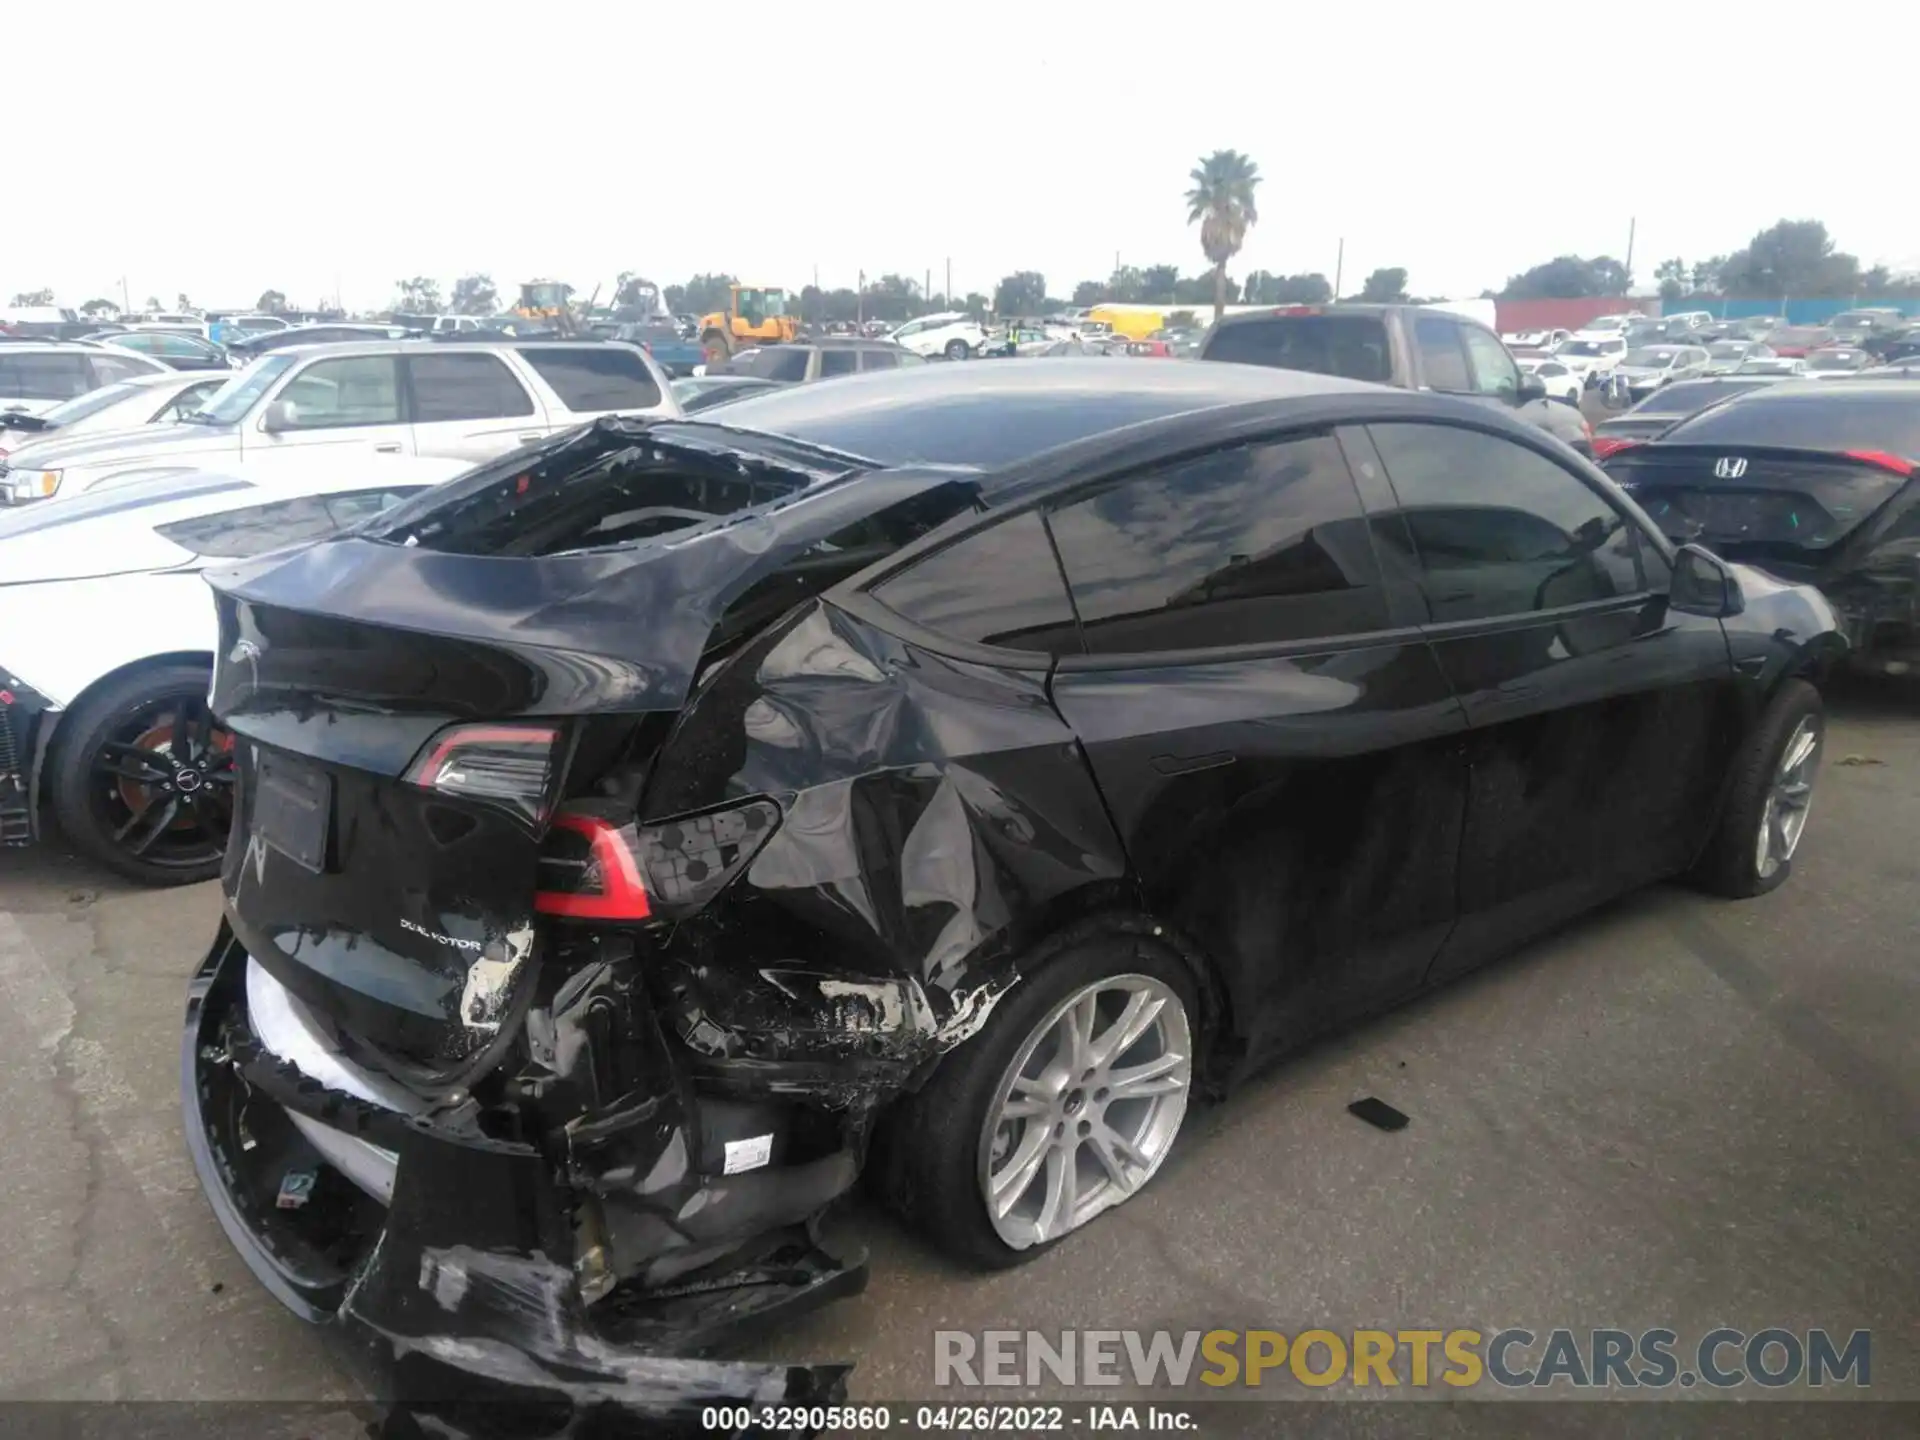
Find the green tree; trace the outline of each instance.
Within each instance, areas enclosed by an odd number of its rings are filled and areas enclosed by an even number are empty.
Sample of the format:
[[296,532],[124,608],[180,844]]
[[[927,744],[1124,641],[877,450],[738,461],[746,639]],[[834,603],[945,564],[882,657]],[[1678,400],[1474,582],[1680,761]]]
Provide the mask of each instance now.
[[1034,315],[1042,312],[1047,303],[1046,279],[1037,271],[1020,271],[1003,277],[996,288],[992,307],[995,313],[1004,316]]
[[1811,220],[1782,220],[1753,236],[1747,246],[1727,257],[1721,269],[1722,288],[1725,294],[1750,298],[1851,296],[1861,290],[1861,268],[1857,257],[1837,250],[1823,223]]
[[961,308],[976,320],[983,320],[990,311],[990,301],[986,295],[976,292],[969,292]]
[[1618,260],[1604,255],[1587,259],[1574,255],[1563,255],[1511,277],[1497,298],[1515,299],[1608,297],[1625,295],[1632,278]]
[[397,281],[398,296],[393,309],[400,312],[434,314],[440,313],[442,306],[438,282],[423,276],[417,276],[411,279]]
[[1192,184],[1185,198],[1189,208],[1189,224],[1200,223],[1201,248],[1213,267],[1215,320],[1219,319],[1227,302],[1226,264],[1243,247],[1247,232],[1258,220],[1254,191],[1261,180],[1256,165],[1249,157],[1235,150],[1218,150],[1206,157],[1189,173]]
[[11,305],[21,307],[49,306],[53,304],[53,292],[51,288],[42,288],[37,290],[20,292],[13,295]]
[[1248,304],[1314,304],[1325,303],[1332,299],[1332,288],[1324,275],[1317,272],[1283,276],[1257,270],[1248,274],[1241,297]]
[[864,294],[864,311],[867,318],[893,323],[902,323],[923,309],[919,282],[898,274],[888,273],[868,283]]
[[120,307],[113,301],[102,298],[95,298],[85,302],[80,308],[81,315],[90,320],[107,320],[117,317],[120,313]]
[[451,291],[450,308],[453,313],[464,315],[490,315],[498,309],[499,302],[496,288],[490,277],[483,273],[474,273],[457,278]]
[[1137,266],[1120,266],[1113,271],[1106,286],[1108,300],[1121,303],[1138,303],[1147,298],[1143,272]]
[[279,290],[270,288],[262,292],[257,299],[255,309],[260,313],[277,315],[287,308],[286,296]]
[[1180,309],[1172,312],[1165,317],[1165,328],[1170,329],[1187,329],[1198,328],[1198,319],[1192,310]]
[[1683,259],[1675,257],[1659,263],[1654,272],[1654,278],[1658,282],[1660,298],[1665,302],[1675,301],[1690,293],[1691,271]]
[[1408,271],[1403,267],[1382,267],[1374,270],[1365,278],[1357,300],[1368,303],[1405,303],[1409,300],[1406,288]]
[[1163,264],[1146,267],[1141,271],[1143,298],[1147,303],[1166,303],[1172,301],[1179,278],[1177,266]]
[[195,308],[185,292],[177,292],[176,301],[176,309],[182,312],[191,312]]
[[1181,278],[1176,284],[1172,303],[1180,305],[1213,305],[1222,293],[1226,303],[1234,303],[1242,296],[1238,282],[1230,278],[1225,279],[1223,292],[1216,288],[1216,275],[1212,270],[1194,276]]
[[668,285],[663,292],[663,300],[672,313],[700,316],[727,311],[731,302],[731,288],[739,283],[736,277],[728,274],[703,274],[695,274],[683,285]]
[[1103,282],[1092,280],[1085,280],[1078,283],[1072,292],[1070,303],[1074,308],[1088,308],[1101,303],[1108,298],[1107,287]]

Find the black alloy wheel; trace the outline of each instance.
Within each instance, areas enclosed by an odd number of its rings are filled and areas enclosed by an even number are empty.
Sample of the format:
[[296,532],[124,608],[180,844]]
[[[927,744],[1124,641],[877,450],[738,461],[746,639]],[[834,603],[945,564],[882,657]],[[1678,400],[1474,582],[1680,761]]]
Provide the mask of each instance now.
[[146,885],[175,885],[207,880],[218,874],[232,819],[235,775],[231,736],[216,725],[207,704],[209,677],[206,667],[187,663],[137,670],[108,683],[84,701],[65,723],[51,777],[53,806],[60,825],[75,846],[116,873]]

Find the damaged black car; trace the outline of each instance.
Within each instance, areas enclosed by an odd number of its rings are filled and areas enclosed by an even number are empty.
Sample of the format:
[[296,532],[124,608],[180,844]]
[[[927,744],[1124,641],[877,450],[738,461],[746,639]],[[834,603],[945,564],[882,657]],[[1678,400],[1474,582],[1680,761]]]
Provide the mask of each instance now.
[[1816,682],[1843,647],[1821,597],[1669,541],[1602,473],[1522,422],[1464,401],[1267,368],[1066,361],[927,367],[744,399],[712,421],[600,422],[414,497],[347,534],[210,575],[221,625],[212,707],[236,738],[240,802],[223,872],[224,923],[194,984],[183,1054],[186,1122],[203,1186],[260,1280],[304,1317],[341,1324],[405,1395],[440,1387],[656,1404],[835,1394],[838,1372],[696,1358],[862,1283],[864,1258],[821,1224],[859,1176],[945,1250],[983,1267],[1030,1258],[1141,1190],[1165,1161],[1191,1103],[1333,1025],[1384,1008],[1637,885],[1680,872],[1733,896],[1781,884],[1803,833],[1824,727]]
[[1657,439],[1616,448],[1605,467],[1676,543],[1700,542],[1723,556],[1820,589],[1834,607],[1851,647],[1850,664],[1865,671],[1896,676],[1920,675],[1920,408],[1920,388],[1905,380],[1849,380],[1845,385],[1811,381],[1781,384],[1738,396],[1667,429]]

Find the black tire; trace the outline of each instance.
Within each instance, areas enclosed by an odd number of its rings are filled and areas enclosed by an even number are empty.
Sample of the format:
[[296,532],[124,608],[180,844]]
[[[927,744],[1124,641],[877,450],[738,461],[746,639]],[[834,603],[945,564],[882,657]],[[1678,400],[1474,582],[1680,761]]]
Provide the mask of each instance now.
[[971,1266],[992,1271],[1031,1261],[1067,1236],[1017,1250],[1001,1239],[990,1220],[977,1175],[982,1133],[997,1087],[1020,1047],[1056,1006],[1081,987],[1103,978],[1134,974],[1148,975],[1168,985],[1184,1006],[1195,1049],[1204,1044],[1194,976],[1176,951],[1148,935],[1109,930],[1067,932],[1020,962],[1024,977],[998,1003],[980,1032],[944,1057],[935,1073],[918,1092],[902,1097],[884,1116],[875,1138],[874,1177],[883,1200],[938,1249]]
[[971,352],[970,348],[964,340],[955,339],[948,342],[945,349],[946,358],[950,361],[960,362],[970,358]]
[[[1757,850],[1760,829],[1786,745],[1805,721],[1811,721],[1817,741],[1824,741],[1824,705],[1818,690],[1804,680],[1794,679],[1783,682],[1732,760],[1725,802],[1716,830],[1689,877],[1700,889],[1729,898],[1744,899],[1767,893],[1785,882],[1792,870],[1792,858],[1785,859],[1771,875],[1762,874]],[[1819,757],[1817,749],[1812,761],[1816,767]]]
[[[197,883],[217,876],[220,870],[232,797],[231,758],[194,768],[219,778],[198,782],[190,795],[134,776],[158,777],[161,765],[146,765],[104,752],[108,744],[128,746],[148,720],[165,725],[185,709],[189,717],[181,742],[190,754],[198,747],[209,755],[218,736],[205,710],[211,672],[208,664],[176,662],[133,669],[108,681],[87,696],[62,722],[49,767],[50,799],[57,823],[76,848],[111,871],[141,884],[163,886]],[[127,800],[128,783],[156,807],[150,817]],[[178,801],[172,821],[160,824],[170,801]],[[109,775],[101,768],[109,763],[132,767]],[[158,754],[173,759],[172,741]]]

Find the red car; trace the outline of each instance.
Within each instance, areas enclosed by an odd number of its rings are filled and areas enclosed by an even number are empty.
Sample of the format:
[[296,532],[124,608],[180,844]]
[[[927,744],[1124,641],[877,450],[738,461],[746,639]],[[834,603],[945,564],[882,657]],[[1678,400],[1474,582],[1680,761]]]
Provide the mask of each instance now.
[[1812,351],[1835,342],[1835,334],[1830,328],[1819,326],[1789,326],[1772,332],[1764,341],[1779,357],[1802,358]]

